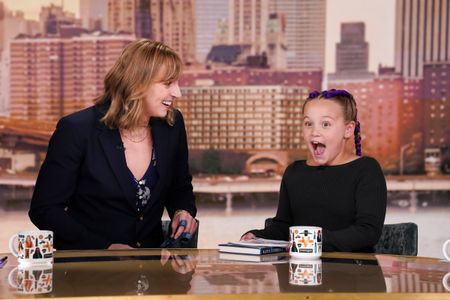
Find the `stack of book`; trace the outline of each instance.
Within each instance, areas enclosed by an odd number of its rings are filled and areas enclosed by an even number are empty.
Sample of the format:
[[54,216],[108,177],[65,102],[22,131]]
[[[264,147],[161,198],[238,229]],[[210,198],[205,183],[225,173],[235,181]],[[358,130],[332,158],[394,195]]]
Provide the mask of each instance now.
[[231,242],[223,244],[219,244],[219,252],[226,253],[230,253],[252,255],[262,255],[266,254],[288,252],[289,243],[288,241],[272,240],[257,238],[257,239],[235,242]]
[[289,256],[280,255],[276,254],[270,255],[257,255],[241,254],[221,252],[220,254],[219,252],[219,258],[220,260],[231,261],[236,261],[252,263],[259,263],[257,264],[266,263],[272,264],[277,263],[283,263],[288,261],[289,260]]

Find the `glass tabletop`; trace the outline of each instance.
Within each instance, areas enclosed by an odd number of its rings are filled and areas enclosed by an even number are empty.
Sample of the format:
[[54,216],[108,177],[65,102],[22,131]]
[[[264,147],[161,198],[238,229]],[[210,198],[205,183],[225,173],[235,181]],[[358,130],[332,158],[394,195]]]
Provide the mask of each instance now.
[[57,251],[53,264],[37,266],[17,266],[14,257],[9,256],[9,260],[0,273],[0,298],[47,297],[75,297],[96,296],[94,297],[145,295],[197,295],[247,296],[252,295],[272,297],[277,294],[292,297],[301,293],[320,295],[335,293],[345,293],[365,296],[373,294],[398,295],[397,293],[430,295],[449,292],[450,263],[431,258],[345,253],[325,253],[320,260],[300,260],[290,258],[287,254],[258,256],[249,256],[220,253],[216,250],[156,249],[143,250],[97,251]]

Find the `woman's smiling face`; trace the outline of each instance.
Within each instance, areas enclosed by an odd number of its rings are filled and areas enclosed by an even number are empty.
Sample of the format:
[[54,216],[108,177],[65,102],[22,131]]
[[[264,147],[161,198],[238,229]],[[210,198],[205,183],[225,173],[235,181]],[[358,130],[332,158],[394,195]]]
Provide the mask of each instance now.
[[311,101],[307,103],[304,110],[303,123],[303,137],[311,154],[311,160],[308,158],[308,165],[337,165],[346,161],[349,154],[345,152],[346,141],[353,136],[355,122],[346,122],[344,116],[343,109],[341,105],[331,99],[320,99]]
[[168,82],[158,82],[150,84],[150,85],[145,95],[145,100],[144,105],[145,113],[147,117],[158,117],[162,118],[166,116],[168,111],[172,106],[173,101],[181,96],[180,87],[179,89],[178,81]]

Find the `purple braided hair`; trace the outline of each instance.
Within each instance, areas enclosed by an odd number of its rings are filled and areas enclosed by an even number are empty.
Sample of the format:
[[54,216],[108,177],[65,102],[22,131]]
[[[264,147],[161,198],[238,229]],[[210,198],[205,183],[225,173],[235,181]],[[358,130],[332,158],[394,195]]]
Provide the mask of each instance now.
[[354,132],[354,137],[355,145],[356,155],[361,156],[362,156],[362,152],[361,139],[362,141],[361,134],[361,129],[360,122],[356,120],[356,124]]
[[335,89],[331,89],[320,92],[316,90],[311,92],[306,100],[304,104],[303,109],[308,102],[315,99],[329,99],[334,100],[340,103],[344,108],[345,112],[349,111],[350,115],[345,118],[355,121],[356,125],[355,124],[354,135],[355,147],[356,155],[362,156],[362,150],[361,139],[362,141],[361,132],[361,127],[360,123],[357,119],[357,113],[356,102],[353,97],[348,91],[344,90]]

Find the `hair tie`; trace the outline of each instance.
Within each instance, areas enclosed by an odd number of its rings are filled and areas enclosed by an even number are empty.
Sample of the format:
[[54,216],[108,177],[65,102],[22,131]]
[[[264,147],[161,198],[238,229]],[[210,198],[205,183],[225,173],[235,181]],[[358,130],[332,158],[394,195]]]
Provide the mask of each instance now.
[[319,96],[320,94],[320,92],[316,90],[315,90],[310,93],[309,94],[308,99],[313,99]]
[[358,121],[356,121],[356,125],[354,130],[354,134],[355,146],[356,155],[361,156],[362,156],[362,152],[361,139],[362,141],[361,134],[360,122]]

